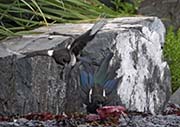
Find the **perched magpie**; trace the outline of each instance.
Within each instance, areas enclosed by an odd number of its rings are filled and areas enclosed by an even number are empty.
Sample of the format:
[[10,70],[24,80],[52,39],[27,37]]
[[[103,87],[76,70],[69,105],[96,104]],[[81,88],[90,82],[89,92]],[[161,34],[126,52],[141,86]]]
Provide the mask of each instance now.
[[48,50],[34,51],[36,52],[27,53],[23,53],[24,57],[31,57],[40,55],[41,56],[49,56],[53,58],[57,64],[63,65],[67,64],[67,63],[72,65],[72,66],[76,63],[77,59],[77,57],[85,46],[87,45],[87,43],[91,41],[99,30],[106,24],[106,22],[105,20],[101,20],[98,22],[89,30],[75,39],[72,43],[68,44],[66,47],[62,48],[56,48]]
[[110,61],[113,56],[113,53],[110,53],[102,62],[100,66],[96,72],[93,72],[93,69],[89,66],[87,65],[80,69],[80,77],[81,91],[82,89],[81,95],[83,102],[86,106],[87,112],[92,113],[96,113],[96,109],[102,106],[108,105],[112,100],[113,98],[112,94],[115,92],[119,81],[120,79],[121,81],[122,77],[114,79],[116,75],[116,74],[115,70],[109,69],[108,71],[108,68]]

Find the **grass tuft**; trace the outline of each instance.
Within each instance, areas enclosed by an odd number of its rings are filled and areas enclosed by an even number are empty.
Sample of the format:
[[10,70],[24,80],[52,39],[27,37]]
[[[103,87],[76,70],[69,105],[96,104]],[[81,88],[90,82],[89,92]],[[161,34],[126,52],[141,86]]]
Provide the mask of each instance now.
[[[0,39],[4,37],[12,36],[16,35],[16,32],[21,31],[30,30],[42,25],[44,25],[48,26],[48,24],[56,23],[81,22],[85,21],[94,20],[103,15],[108,18],[112,18],[122,16],[129,15],[130,13],[125,8],[121,8],[120,7],[118,11],[113,10],[113,9],[106,6],[97,0],[92,0],[94,1],[88,0],[12,0],[6,1],[0,0]],[[129,8],[131,8],[130,5],[129,3]],[[119,4],[121,3],[123,2],[119,2]]]

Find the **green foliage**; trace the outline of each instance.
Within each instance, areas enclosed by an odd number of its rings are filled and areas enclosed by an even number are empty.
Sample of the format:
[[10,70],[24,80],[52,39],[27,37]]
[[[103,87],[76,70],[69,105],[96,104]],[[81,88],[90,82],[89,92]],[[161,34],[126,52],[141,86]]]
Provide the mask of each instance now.
[[139,7],[141,2],[145,1],[143,0],[134,0],[134,7],[137,11]]
[[180,29],[175,33],[173,28],[171,26],[168,31],[166,36],[166,40],[164,48],[164,56],[168,63],[170,67],[171,74],[172,80],[172,87],[173,91],[174,91],[180,87]]
[[20,35],[21,34],[16,32],[19,31],[28,30],[38,26],[51,24],[56,22],[56,23],[81,22],[93,21],[102,15],[105,15],[105,17],[110,18],[127,15],[129,15],[126,10],[124,12],[122,8],[121,13],[115,11],[110,8],[99,2],[99,0],[15,0],[3,1],[1,0],[0,3],[0,39],[3,37]]
[[136,14],[136,12],[138,9],[140,5],[140,3],[144,0],[135,0],[131,3],[126,2],[122,2],[122,0],[111,0],[111,3],[114,4],[115,8],[115,10],[121,13],[122,13]]
[[125,13],[134,14],[135,12],[135,6],[132,4],[126,2],[122,2],[122,0],[111,0],[111,3],[113,3],[115,7],[115,10],[121,13]]

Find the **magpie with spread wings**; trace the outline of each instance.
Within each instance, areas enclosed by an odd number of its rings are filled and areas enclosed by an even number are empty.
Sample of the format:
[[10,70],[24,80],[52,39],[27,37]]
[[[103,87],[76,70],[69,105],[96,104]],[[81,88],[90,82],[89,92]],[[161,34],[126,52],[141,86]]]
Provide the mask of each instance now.
[[42,50],[33,52],[23,53],[22,54],[24,58],[36,56],[48,56],[53,57],[56,63],[61,65],[70,64],[72,66],[74,66],[77,60],[77,57],[83,49],[87,44],[89,42],[94,38],[97,33],[107,22],[106,20],[101,20],[94,24],[94,26],[92,28],[83,34],[77,37],[73,42],[69,44],[65,47],[58,47],[47,50]]
[[86,64],[81,70],[80,68],[80,79],[81,93],[81,97],[83,102],[86,106],[86,108],[87,112],[92,113],[96,113],[96,109],[102,106],[108,105],[113,99],[117,89],[119,81],[120,83],[122,79],[122,76],[118,78],[115,78],[117,74],[116,73],[116,69],[110,69],[108,68],[112,57],[113,57],[113,53],[111,53],[106,57],[104,58],[99,68],[95,72],[92,67],[92,66]]

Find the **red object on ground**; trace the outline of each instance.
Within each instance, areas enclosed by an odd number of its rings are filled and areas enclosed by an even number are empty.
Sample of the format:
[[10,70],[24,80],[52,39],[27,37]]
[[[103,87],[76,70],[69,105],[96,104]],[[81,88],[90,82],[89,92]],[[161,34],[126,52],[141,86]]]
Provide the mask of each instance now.
[[100,116],[96,114],[90,114],[86,116],[86,120],[92,122],[90,121],[95,121],[100,120]]
[[100,108],[99,108],[96,110],[98,113],[101,119],[102,119],[113,116],[117,117],[121,115],[123,112],[124,114],[125,109],[126,111],[125,107],[121,106],[105,106]]
[[164,112],[162,113],[165,115],[169,115],[174,114],[178,116],[180,116],[180,106],[176,104],[168,103],[168,104]]
[[29,120],[34,120],[32,119],[43,121],[50,120],[54,119],[54,118],[53,114],[52,114],[48,112],[43,112],[45,113],[30,113],[26,115],[22,116],[25,118]]

